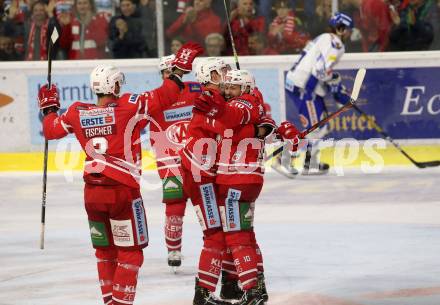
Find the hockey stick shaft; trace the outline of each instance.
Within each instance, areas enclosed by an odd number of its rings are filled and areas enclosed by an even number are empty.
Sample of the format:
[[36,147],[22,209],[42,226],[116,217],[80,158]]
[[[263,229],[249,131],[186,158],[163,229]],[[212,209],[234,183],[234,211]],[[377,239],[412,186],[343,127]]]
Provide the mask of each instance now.
[[435,161],[419,162],[415,161],[412,157],[408,155],[394,139],[390,137],[388,133],[386,132],[373,120],[361,109],[356,105],[353,105],[353,107],[359,114],[367,119],[367,120],[371,125],[384,139],[388,141],[411,162],[416,166],[419,168],[423,168],[430,167],[440,166],[440,160]]
[[[46,204],[47,186],[47,178],[48,156],[48,140],[45,138],[44,151],[43,173],[42,194],[41,218],[40,244],[40,249],[44,249],[45,225]],[[58,33],[55,27],[49,40],[48,55],[48,73],[47,77],[48,87],[49,89],[51,86],[51,81],[52,59],[52,51],[54,44],[58,38]]]
[[[329,121],[343,112],[354,106],[359,95],[362,85],[364,79],[366,74],[366,69],[362,68],[357,72],[353,86],[353,89],[350,97],[350,101],[345,105],[338,110],[312,126],[308,129],[300,133],[298,137],[299,139],[303,139],[305,136],[328,123]],[[281,153],[284,149],[284,144],[278,148],[264,159],[267,161]]]
[[[339,115],[343,112],[348,110],[354,105],[355,101],[351,99],[351,101],[339,109],[322,120],[318,122],[312,126],[308,129],[301,132],[298,136],[299,140],[304,138],[309,134],[319,128],[325,125],[331,120]],[[284,148],[284,145],[282,145],[265,158],[265,161],[269,160],[282,152]]]
[[232,32],[230,18],[228,9],[227,5],[226,0],[223,0],[225,11],[227,23],[227,25],[230,37],[233,54],[236,66],[237,69],[240,70],[240,67],[238,59],[238,55],[236,49],[234,40]]

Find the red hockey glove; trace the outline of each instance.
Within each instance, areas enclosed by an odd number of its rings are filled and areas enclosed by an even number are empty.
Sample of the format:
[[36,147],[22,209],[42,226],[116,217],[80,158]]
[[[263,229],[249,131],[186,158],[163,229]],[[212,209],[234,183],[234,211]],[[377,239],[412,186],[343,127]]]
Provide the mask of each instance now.
[[51,112],[57,112],[60,107],[59,97],[58,95],[57,88],[53,83],[49,89],[47,85],[42,86],[39,91],[38,94],[38,104],[40,109],[43,113],[45,115]]
[[174,60],[172,63],[172,67],[175,67],[188,73],[192,70],[192,64],[195,58],[196,57],[204,52],[204,50],[199,44],[191,42],[187,42],[189,43],[184,44],[178,51]]
[[281,136],[284,140],[289,140],[293,142],[293,143],[298,145],[300,132],[297,129],[293,124],[287,121],[285,121],[281,123],[282,124],[278,127],[277,131]]
[[217,118],[221,116],[225,110],[226,104],[225,102],[219,99],[209,91],[205,91],[194,101],[194,111],[202,113],[206,116],[212,118]]
[[258,122],[257,126],[258,130],[258,134],[257,137],[261,139],[264,139],[270,136],[276,131],[277,127],[275,122],[273,119],[266,117],[264,117]]

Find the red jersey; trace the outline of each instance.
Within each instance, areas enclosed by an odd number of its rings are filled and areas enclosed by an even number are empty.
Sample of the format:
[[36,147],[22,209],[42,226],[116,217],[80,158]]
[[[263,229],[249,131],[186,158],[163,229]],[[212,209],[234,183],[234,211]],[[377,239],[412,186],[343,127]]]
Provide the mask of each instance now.
[[[264,109],[260,97],[252,94],[244,94],[227,102],[228,106],[239,109],[245,114],[241,123],[234,126],[229,125],[228,127],[232,128],[233,132],[225,135],[219,144],[217,160],[218,165],[216,182],[220,184],[244,184],[263,183],[264,167],[263,159],[264,155],[264,140],[257,139],[255,136],[255,129],[254,125],[259,122],[264,113]],[[228,121],[228,116],[224,118]]]
[[195,98],[201,94],[201,84],[193,82],[184,82],[185,86],[177,99],[170,104],[159,104],[153,109],[148,109],[148,115],[151,117],[150,122],[150,138],[151,144],[155,152],[158,171],[161,180],[168,177],[181,175],[179,169],[181,162],[181,158],[179,153],[186,143],[188,132],[188,126],[193,115],[192,110]]
[[[247,95],[243,98],[249,97],[256,106],[244,99],[235,99],[228,103],[221,118],[217,119],[210,118],[199,112],[195,112],[188,128],[188,141],[181,153],[182,159],[182,165],[194,175],[209,176],[216,176],[217,169],[216,164],[217,156],[219,147],[218,142],[222,137],[231,135],[232,130],[240,125],[253,124],[259,120],[261,114],[256,114],[261,110],[258,100],[253,96]],[[227,103],[218,90],[208,89],[218,103]]]
[[150,92],[141,95],[135,94],[125,94],[121,97],[110,101],[106,104],[101,106],[79,102],[74,103],[60,116],[52,112],[43,118],[43,131],[46,139],[59,139],[70,133],[74,133],[86,154],[84,177],[88,179],[94,179],[90,174],[99,173],[113,180],[134,188],[139,188],[139,182],[141,175],[141,150],[140,133],[147,123],[145,114],[157,105],[177,98],[180,90],[177,84],[170,80],[165,80],[161,87]]
[[[217,144],[216,140],[218,134],[222,134],[225,128],[218,120],[210,118],[199,112],[194,112],[191,120],[188,126],[188,139],[185,146],[180,153],[182,160],[182,166],[194,174],[204,176],[215,176],[215,164],[217,149]],[[224,100],[219,91],[212,89],[206,89],[203,85],[202,87],[203,91],[208,91],[219,100]]]

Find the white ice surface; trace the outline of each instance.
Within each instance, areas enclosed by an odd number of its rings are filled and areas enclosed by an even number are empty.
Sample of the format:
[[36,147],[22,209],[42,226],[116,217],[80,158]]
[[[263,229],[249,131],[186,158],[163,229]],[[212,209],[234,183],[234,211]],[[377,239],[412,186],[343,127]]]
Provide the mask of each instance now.
[[[342,177],[333,176],[305,177],[289,180],[274,173],[267,173],[266,183],[256,207],[256,232],[265,260],[267,284],[270,295],[269,305],[440,305],[440,171],[436,169],[390,171],[372,175],[351,172]],[[0,305],[76,305],[101,304],[94,257],[90,241],[86,216],[83,206],[81,175],[75,174],[69,183],[62,175],[50,174],[48,179],[45,250],[39,250],[41,194],[41,174],[13,174],[0,174]],[[191,205],[187,207],[184,229],[183,251],[185,259],[177,275],[172,274],[166,264],[166,252],[162,233],[164,206],[160,203],[161,191],[157,190],[142,190],[149,224],[150,246],[144,251],[145,261],[140,273],[135,304],[144,305],[192,304],[193,288],[197,261],[201,245],[201,232]],[[145,174],[148,181],[159,182],[154,171]]]

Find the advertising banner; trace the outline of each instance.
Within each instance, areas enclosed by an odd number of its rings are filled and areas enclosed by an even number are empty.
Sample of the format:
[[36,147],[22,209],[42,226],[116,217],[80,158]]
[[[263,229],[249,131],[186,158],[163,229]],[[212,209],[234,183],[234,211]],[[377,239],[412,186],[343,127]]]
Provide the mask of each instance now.
[[[418,68],[374,68],[368,69],[357,104],[363,111],[369,115],[369,119],[375,121],[395,139],[429,139],[440,138],[440,88],[439,84],[440,74],[440,67],[420,67]],[[379,136],[370,122],[354,110],[349,110],[330,122],[328,126],[330,133],[328,137],[337,139],[346,138],[352,138],[363,140]],[[302,127],[298,115],[298,111],[294,103],[286,93],[286,118]],[[357,70],[352,68],[347,70],[340,70],[344,86],[350,91],[352,87]],[[330,94],[325,100],[328,111],[333,113],[338,107]]]

